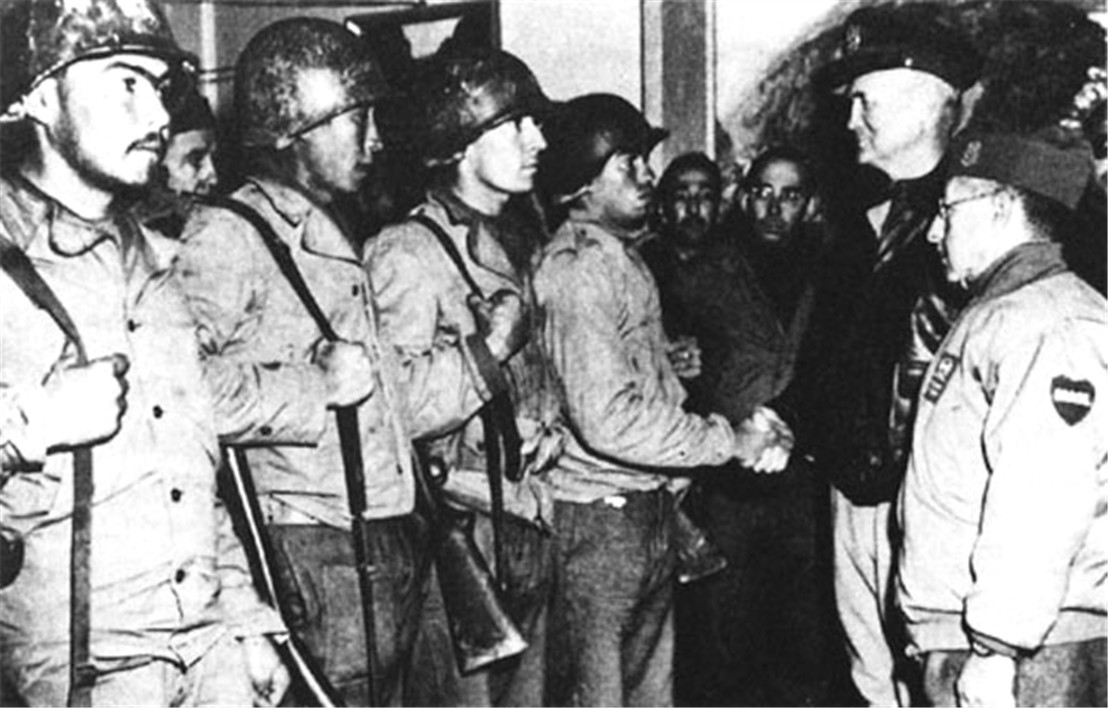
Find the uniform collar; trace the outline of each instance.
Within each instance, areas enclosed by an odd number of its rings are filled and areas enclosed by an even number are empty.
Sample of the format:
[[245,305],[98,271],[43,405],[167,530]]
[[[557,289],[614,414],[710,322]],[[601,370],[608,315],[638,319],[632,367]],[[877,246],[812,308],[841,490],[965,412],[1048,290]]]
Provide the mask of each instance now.
[[296,187],[272,178],[253,176],[246,180],[295,234],[299,233],[300,246],[307,251],[320,256],[360,263],[358,255],[344,233],[337,219],[333,218],[324,207],[316,203],[304,192]]
[[1060,245],[1052,242],[1040,241],[1033,241],[1018,245],[995,262],[979,277],[970,284],[971,293],[977,301],[994,299],[1014,291],[1027,284],[1067,270]]

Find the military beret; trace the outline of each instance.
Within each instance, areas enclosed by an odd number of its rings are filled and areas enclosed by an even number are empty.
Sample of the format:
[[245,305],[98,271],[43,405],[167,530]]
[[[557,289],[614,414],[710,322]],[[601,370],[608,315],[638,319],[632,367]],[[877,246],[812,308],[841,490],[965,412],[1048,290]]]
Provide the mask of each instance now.
[[1079,202],[1093,173],[1092,151],[1088,143],[1059,129],[1050,129],[1025,136],[1009,134],[968,134],[959,137],[951,147],[948,177],[964,176],[985,179],[1025,190],[1053,200],[1072,210]]
[[839,58],[822,69],[817,75],[816,80],[827,89],[838,88],[867,73],[896,68],[905,68],[931,73],[960,91],[968,88],[979,78],[983,61],[966,34],[956,27],[940,22],[937,17],[938,8],[929,2],[916,5],[868,7],[854,12],[847,19]]

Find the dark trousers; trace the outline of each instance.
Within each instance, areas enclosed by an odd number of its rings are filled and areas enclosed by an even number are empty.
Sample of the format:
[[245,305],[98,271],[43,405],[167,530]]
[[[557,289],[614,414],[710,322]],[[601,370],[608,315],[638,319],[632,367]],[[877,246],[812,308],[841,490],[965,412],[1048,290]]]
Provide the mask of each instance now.
[[[1017,660],[1016,685],[1016,705],[1022,706],[1108,706],[1108,641],[1101,638],[1088,641],[1045,646],[1032,655]],[[957,706],[955,684],[970,653],[966,650],[928,652],[922,656],[924,694],[930,706]]]
[[676,556],[672,543],[675,501],[667,490],[647,493],[630,493],[590,504],[556,503],[555,516],[558,550],[558,586],[551,626],[548,705],[601,706],[672,706],[673,618],[673,591]]
[[[554,579],[554,540],[533,525],[505,516],[503,542],[506,559],[506,579],[502,605],[527,642],[528,648],[519,655],[507,658],[467,675],[462,675],[457,664],[442,595],[436,583],[422,617],[413,660],[415,667],[406,695],[406,704],[424,706],[542,706],[546,672],[546,642],[548,618]],[[487,515],[477,513],[474,531],[475,541],[490,568],[494,565],[492,549],[491,521]]]
[[[290,629],[299,636],[348,706],[370,705],[362,602],[351,532],[318,525],[271,525],[269,529],[274,547],[277,583],[290,611]],[[427,525],[415,513],[401,517],[370,522],[367,533],[372,549],[371,562],[375,570],[372,585],[376,632],[377,672],[377,694],[385,705],[399,705],[422,609],[430,584]]]
[[836,628],[830,570],[830,553],[826,490],[801,463],[791,465],[780,477],[730,477],[700,484],[685,506],[720,548],[730,563],[723,572],[678,588],[677,693],[679,701],[688,705],[828,705],[836,681],[843,681],[843,667],[834,642]]

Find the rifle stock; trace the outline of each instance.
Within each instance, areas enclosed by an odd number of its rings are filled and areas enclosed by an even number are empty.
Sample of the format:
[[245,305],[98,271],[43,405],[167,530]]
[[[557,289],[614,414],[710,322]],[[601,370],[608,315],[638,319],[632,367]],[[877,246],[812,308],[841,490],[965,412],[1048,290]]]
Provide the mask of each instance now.
[[427,471],[433,467],[441,470],[442,464],[429,461],[421,454],[417,458],[416,478],[421,499],[435,528],[434,560],[451,634],[456,662],[462,674],[468,674],[494,662],[521,653],[528,645],[502,604],[494,578],[473,539],[472,531],[473,515],[449,511],[431,488],[432,483],[427,477]]

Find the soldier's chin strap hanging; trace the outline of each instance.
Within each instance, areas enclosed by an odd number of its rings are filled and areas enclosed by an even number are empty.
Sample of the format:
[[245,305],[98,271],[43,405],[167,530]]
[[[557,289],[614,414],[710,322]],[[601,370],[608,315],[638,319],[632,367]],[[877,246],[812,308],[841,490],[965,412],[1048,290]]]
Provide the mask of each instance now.
[[[521,455],[522,442],[518,430],[506,380],[497,360],[492,356],[480,335],[474,335],[467,339],[482,377],[490,391],[491,398],[481,409],[480,414],[484,430],[487,474],[490,488],[491,511],[496,579],[502,590],[506,581],[506,562],[502,540],[504,510],[503,489],[503,478],[518,482],[522,476]],[[438,223],[421,213],[410,217],[432,232],[471,290],[471,296],[484,300],[484,294],[466,266],[464,260],[450,237]]]
[[[91,505],[93,493],[92,462],[92,447],[86,445],[73,448],[73,507],[71,527],[70,586],[70,649],[68,706],[86,707],[91,705],[91,693],[98,674],[90,659],[89,643],[90,631],[90,567]],[[43,280],[31,262],[20,248],[6,238],[0,236],[0,266],[36,306],[48,313],[74,347],[77,365],[82,366],[88,363],[87,354],[82,340],[70,316],[47,283]],[[9,220],[4,219],[4,229],[13,234]]]
[[[365,517],[367,504],[360,432],[356,407],[348,406],[335,409],[338,433],[345,476],[349,508],[352,518],[352,535],[362,601],[362,611],[366,641],[368,694],[371,705],[381,705],[378,693],[376,631],[371,577],[375,570],[372,566]],[[339,337],[316,301],[294,261],[287,245],[280,239],[266,220],[252,208],[237,200],[210,196],[205,198],[208,203],[230,210],[251,224],[256,230],[289,284],[293,289],[325,339],[331,342],[339,341]]]

